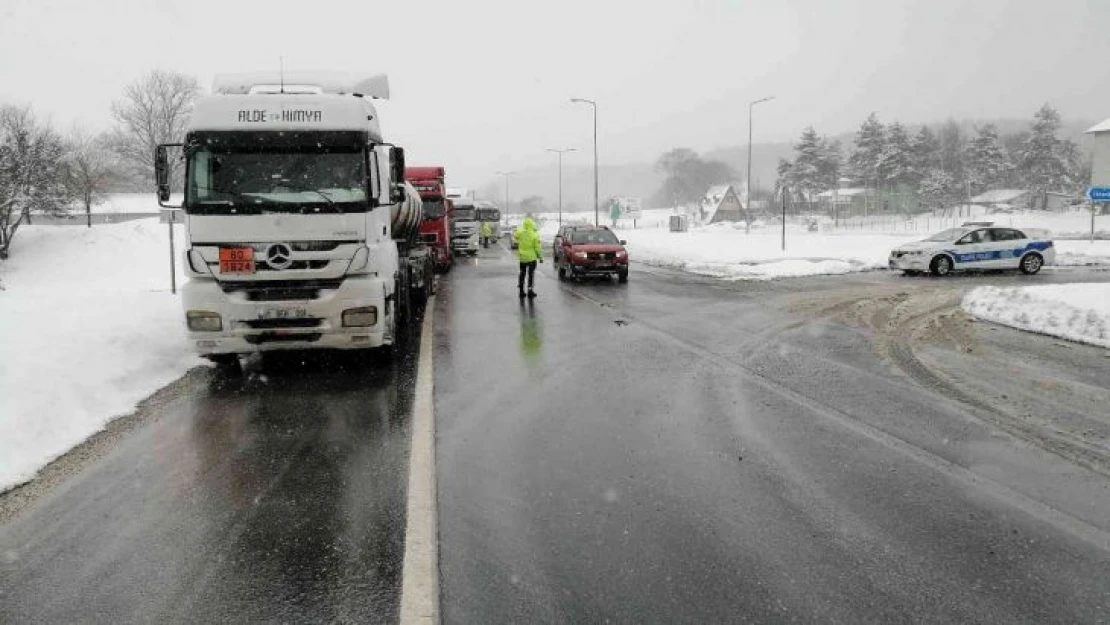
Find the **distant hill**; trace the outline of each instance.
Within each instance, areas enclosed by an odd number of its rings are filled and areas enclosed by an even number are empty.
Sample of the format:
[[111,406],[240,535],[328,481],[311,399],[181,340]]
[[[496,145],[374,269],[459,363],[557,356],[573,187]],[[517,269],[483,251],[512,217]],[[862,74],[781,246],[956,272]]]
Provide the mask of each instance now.
[[[603,164],[599,172],[599,201],[612,196],[633,196],[648,199],[658,190],[663,180],[662,174],[653,168],[658,153],[645,162],[615,165]],[[524,197],[541,196],[553,211],[557,204],[558,188],[557,167],[553,164],[549,167],[520,170],[513,175],[510,182],[511,199],[514,205]],[[775,183],[779,158],[793,158],[793,142],[757,143],[752,146],[752,172],[753,186],[766,189]],[[564,165],[564,209],[584,210],[593,206],[593,165]],[[724,161],[737,173],[734,182],[742,183],[746,176],[747,144],[716,148],[699,152],[703,158]],[[961,130],[968,136],[973,135],[976,127],[989,123],[995,124],[1001,135],[1029,129],[1030,119],[997,119],[993,120],[958,120]],[[1092,137],[1083,132],[1098,122],[1089,120],[1075,121],[1065,119],[1059,136],[1077,142],[1083,155],[1089,154],[1093,146]],[[480,188],[480,194],[502,205],[504,198],[504,186],[498,179]],[[841,142],[847,156],[856,132],[850,131],[829,136]],[[917,133],[922,124],[906,124],[911,133]],[[940,127],[944,120],[928,124],[935,130]]]

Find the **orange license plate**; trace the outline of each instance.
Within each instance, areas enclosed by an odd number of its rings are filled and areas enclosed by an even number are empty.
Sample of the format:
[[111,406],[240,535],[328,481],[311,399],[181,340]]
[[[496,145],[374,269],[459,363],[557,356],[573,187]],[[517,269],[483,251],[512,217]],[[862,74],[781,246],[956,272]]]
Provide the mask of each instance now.
[[220,248],[219,252],[220,274],[251,274],[255,273],[254,249],[250,247],[242,247],[240,248]]

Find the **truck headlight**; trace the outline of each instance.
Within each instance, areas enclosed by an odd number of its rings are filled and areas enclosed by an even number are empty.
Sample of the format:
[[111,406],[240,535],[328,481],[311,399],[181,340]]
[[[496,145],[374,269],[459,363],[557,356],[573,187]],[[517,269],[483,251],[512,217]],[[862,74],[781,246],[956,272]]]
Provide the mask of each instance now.
[[186,312],[187,322],[187,326],[190,331],[217,332],[222,330],[222,321],[219,314],[211,311],[190,310]]
[[347,327],[361,327],[372,326],[377,323],[377,308],[374,306],[363,307],[344,310],[342,316],[342,326]]

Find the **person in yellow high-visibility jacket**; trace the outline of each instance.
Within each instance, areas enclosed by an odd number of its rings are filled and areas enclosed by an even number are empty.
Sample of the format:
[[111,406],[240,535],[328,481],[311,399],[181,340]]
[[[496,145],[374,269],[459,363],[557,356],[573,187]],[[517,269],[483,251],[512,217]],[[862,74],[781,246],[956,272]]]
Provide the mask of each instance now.
[[534,275],[537,263],[542,263],[542,248],[540,239],[534,220],[527,217],[523,222],[522,227],[514,232],[514,239],[517,244],[518,259],[520,268],[518,276],[518,289],[520,298],[524,298],[526,294],[524,288],[526,276],[528,285],[527,297],[534,298],[536,294],[533,289],[534,281]]
[[493,233],[492,228],[489,222],[482,222],[481,227],[480,233],[482,246],[487,249]]

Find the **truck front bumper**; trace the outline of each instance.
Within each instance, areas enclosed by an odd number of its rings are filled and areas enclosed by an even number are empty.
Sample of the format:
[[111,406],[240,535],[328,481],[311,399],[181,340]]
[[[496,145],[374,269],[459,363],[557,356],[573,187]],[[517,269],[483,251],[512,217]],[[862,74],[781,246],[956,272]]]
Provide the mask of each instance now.
[[[337,288],[319,290],[314,299],[252,301],[249,290],[234,290],[226,293],[215,280],[195,279],[188,281],[182,289],[188,341],[196,353],[206,355],[306,349],[366,349],[391,344],[393,339],[386,331],[386,281],[372,277],[348,277]],[[189,327],[190,312],[217,314],[220,321],[218,330],[196,330]],[[348,327],[343,326],[344,311],[363,309],[361,323],[367,322],[365,309],[374,309],[373,324]],[[250,290],[265,287],[265,282],[250,283]]]
[[456,238],[452,240],[452,249],[456,251],[478,251],[480,247],[480,240],[478,235],[472,235],[474,236]]

